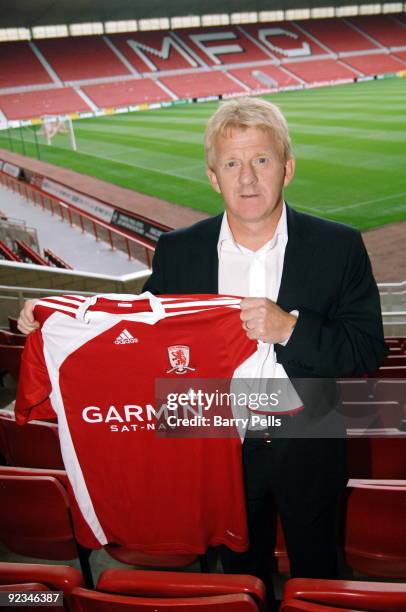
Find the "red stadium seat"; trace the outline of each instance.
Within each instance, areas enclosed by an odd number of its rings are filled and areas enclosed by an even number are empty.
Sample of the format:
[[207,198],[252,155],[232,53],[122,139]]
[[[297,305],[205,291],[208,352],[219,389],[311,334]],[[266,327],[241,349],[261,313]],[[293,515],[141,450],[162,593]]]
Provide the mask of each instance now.
[[5,466],[0,466],[0,476],[46,476],[54,478],[59,481],[62,486],[67,489],[68,480],[66,472],[63,470],[50,469],[34,468],[23,467]]
[[197,556],[193,554],[155,555],[134,550],[121,546],[111,544],[104,547],[105,551],[113,558],[123,563],[148,568],[159,568],[164,569],[185,567],[195,562],[197,558]]
[[406,437],[401,438],[387,437],[380,437],[372,438],[365,437],[361,438],[348,438],[348,473],[350,478],[393,479],[406,479]]
[[327,606],[326,610],[356,610],[372,612],[400,612],[406,610],[406,585],[402,583],[392,583],[334,580],[324,580],[295,578],[289,580],[285,583],[281,611],[286,612],[296,610],[316,610],[320,608],[311,608],[289,607],[288,603],[292,601]]
[[[53,565],[20,563],[12,563],[0,562],[0,590],[18,591],[41,590],[63,591],[64,605],[58,606],[57,609],[69,610],[69,596],[73,588],[83,586],[83,578],[80,572],[73,567],[61,565]],[[35,610],[49,610],[49,607],[35,606]]]
[[353,429],[353,428],[370,429],[392,428],[399,429],[403,416],[403,407],[396,401],[388,401],[380,402],[373,400],[369,401],[349,402],[343,402],[340,410],[345,417],[348,428]]
[[375,399],[374,396],[374,391],[375,381],[364,379],[339,379],[337,380],[339,392],[340,390],[341,401],[346,402],[364,402]]
[[17,323],[18,319],[11,316],[8,316],[8,318],[9,330],[13,333],[17,334],[21,334],[17,326]]
[[375,385],[374,394],[376,401],[398,401],[402,405],[406,405],[406,380],[399,379],[395,380],[382,379],[384,380],[378,380]]
[[9,373],[15,380],[17,383],[19,375],[21,359],[23,348],[22,346],[4,345],[0,345],[0,371],[4,371]]
[[[104,547],[108,554],[115,559],[121,562],[142,567],[155,568],[175,568],[184,567],[194,562],[198,556],[194,555],[153,555],[140,552],[116,545],[108,545]],[[69,491],[67,474],[64,470],[6,466],[0,466],[0,476],[38,476],[46,476],[54,478],[68,491]],[[71,506],[76,505],[75,499],[70,498]],[[77,517],[77,509],[73,516]]]
[[404,354],[396,355],[398,354],[389,354],[385,359],[384,364],[382,365],[390,367],[406,366],[406,355]]
[[22,334],[18,334],[8,331],[4,330],[0,330],[0,344],[5,345],[24,346],[26,341],[26,336]]
[[204,574],[108,569],[102,573],[99,579],[96,592],[80,588],[74,589],[72,593],[73,609],[81,612],[90,611],[94,612],[112,610],[118,612],[122,610],[153,611],[165,612],[179,609],[192,612],[228,611],[233,612],[256,612],[265,610],[265,589],[260,580],[251,576],[236,576],[217,574],[210,575]]
[[37,421],[32,421],[22,426],[17,424],[14,418],[8,414],[0,414],[0,429],[3,429],[8,454],[6,458],[9,465],[29,467],[59,469],[65,469],[61,455],[58,434],[58,429],[56,424]]
[[364,485],[359,487],[349,487],[347,494],[345,524],[345,542],[344,546],[346,562],[353,569],[363,574],[381,578],[406,579],[406,573],[406,485],[402,487],[369,486]]
[[71,598],[74,612],[126,612],[130,611],[143,612],[173,612],[178,609],[187,612],[259,612],[260,608],[256,604],[248,595],[224,595],[209,597],[171,598],[159,598],[155,597],[143,598],[136,598],[128,596],[102,593],[81,588],[75,588],[72,593]]
[[337,612],[338,609],[342,612],[356,612],[356,610],[342,607],[338,608],[310,602],[295,599],[291,599],[283,602],[280,608],[280,612]]
[[167,572],[119,569],[113,568],[102,571],[97,586],[98,590],[117,594],[136,595],[142,597],[204,597],[218,595],[246,594],[253,598],[259,607],[265,602],[265,589],[263,584],[259,579],[252,576],[223,574],[207,574],[183,572]]
[[92,587],[92,581],[87,551],[78,545],[75,539],[70,511],[70,505],[68,495],[62,484],[56,478],[49,476],[37,476],[5,475],[0,472],[1,501],[0,510],[0,539],[12,552],[36,558],[65,560],[79,557],[83,574],[87,585]]

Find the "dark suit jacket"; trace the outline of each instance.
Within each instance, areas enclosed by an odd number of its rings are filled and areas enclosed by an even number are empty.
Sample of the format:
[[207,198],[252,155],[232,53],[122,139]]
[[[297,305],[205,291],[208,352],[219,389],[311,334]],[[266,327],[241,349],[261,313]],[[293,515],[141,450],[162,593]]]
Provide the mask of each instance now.
[[[286,346],[275,345],[278,362],[282,364],[291,379],[344,377],[377,370],[387,352],[384,341],[379,296],[368,256],[359,232],[352,228],[295,211],[287,206],[288,237],[280,289],[277,302],[285,311],[299,310],[299,317],[293,333]],[[218,293],[218,267],[217,244],[222,219],[220,215],[191,226],[162,235],[157,245],[153,263],[153,272],[144,289],[156,294],[171,293]],[[330,489],[328,481],[334,489],[345,476],[345,450],[341,440],[311,439],[296,440],[276,439],[273,446],[276,459],[282,465],[285,477],[293,479],[302,490],[303,496],[310,486],[319,497],[321,488]],[[319,398],[314,402],[314,387],[299,384],[297,388],[310,414],[318,418],[334,405],[331,386],[318,387]],[[301,416],[296,422],[301,426]]]

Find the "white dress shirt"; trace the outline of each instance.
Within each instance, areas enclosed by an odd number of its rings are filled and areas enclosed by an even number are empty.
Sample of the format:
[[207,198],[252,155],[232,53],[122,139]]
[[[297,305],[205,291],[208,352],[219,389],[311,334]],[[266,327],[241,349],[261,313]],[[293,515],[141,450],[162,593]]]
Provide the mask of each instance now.
[[[257,251],[253,251],[237,243],[234,238],[228,222],[227,213],[224,213],[217,246],[219,263],[218,280],[218,289],[220,294],[247,297],[265,297],[276,302],[280,288],[285,252],[288,239],[287,216],[285,203],[283,203],[282,213],[273,237]],[[295,310],[290,313],[297,317],[299,312]],[[280,343],[284,346],[288,339]]]

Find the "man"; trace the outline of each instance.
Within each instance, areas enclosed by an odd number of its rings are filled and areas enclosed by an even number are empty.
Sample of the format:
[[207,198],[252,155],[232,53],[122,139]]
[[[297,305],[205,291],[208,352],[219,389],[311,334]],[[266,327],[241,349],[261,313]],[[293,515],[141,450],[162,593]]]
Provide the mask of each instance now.
[[[370,263],[359,232],[351,228],[296,212],[284,203],[283,190],[293,178],[295,166],[286,121],[276,106],[261,99],[239,98],[222,104],[208,123],[205,139],[207,174],[212,187],[225,199],[225,213],[192,226],[162,235],[155,251],[152,274],[144,288],[154,293],[219,293],[243,296],[241,307],[242,324],[249,338],[274,343],[277,357],[291,379],[340,377],[377,370],[385,354],[378,290],[372,275]],[[271,592],[269,565],[273,538],[269,508],[271,496],[275,499],[282,522],[293,576],[331,578],[337,577],[336,544],[336,513],[338,498],[346,483],[346,465],[345,440],[338,438],[255,438],[248,436],[244,443],[244,466],[251,547],[247,553],[237,554],[224,549],[221,557],[226,572],[253,574],[263,579]],[[31,306],[27,305],[20,317],[20,330],[27,332],[35,328]],[[304,402],[306,409],[316,420],[325,412],[324,399]]]
[[[276,106],[261,99],[240,98],[223,103],[208,123],[205,139],[207,174],[212,187],[225,199],[225,214],[164,235],[159,240],[155,254],[152,275],[144,287],[154,293],[218,293],[247,296],[241,303],[241,318],[248,337],[275,344],[277,358],[291,378],[341,377],[376,370],[387,352],[383,339],[379,297],[368,257],[359,232],[351,228],[296,212],[283,202],[283,189],[293,178],[295,166],[286,121]],[[301,438],[247,438],[244,444],[244,463],[251,546],[247,553],[240,555],[223,550],[222,559],[225,571],[254,574],[263,579],[271,592],[269,566],[273,537],[268,502],[273,494],[281,517],[293,576],[328,578],[337,578],[336,508],[339,496],[346,484],[346,451],[344,439]],[[305,402],[306,410],[316,417],[323,402],[316,387],[316,406]],[[303,396],[312,394],[302,384]]]

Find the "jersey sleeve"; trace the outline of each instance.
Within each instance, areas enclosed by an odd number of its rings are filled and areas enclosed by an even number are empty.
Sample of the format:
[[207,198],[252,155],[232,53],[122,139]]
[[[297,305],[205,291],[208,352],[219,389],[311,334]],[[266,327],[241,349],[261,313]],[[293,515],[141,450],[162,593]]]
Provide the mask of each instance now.
[[32,420],[44,420],[55,419],[56,414],[51,405],[49,398],[52,388],[45,361],[43,347],[43,339],[40,331],[36,331],[31,333],[28,337],[23,351],[15,407],[15,417],[17,423],[22,424]]

